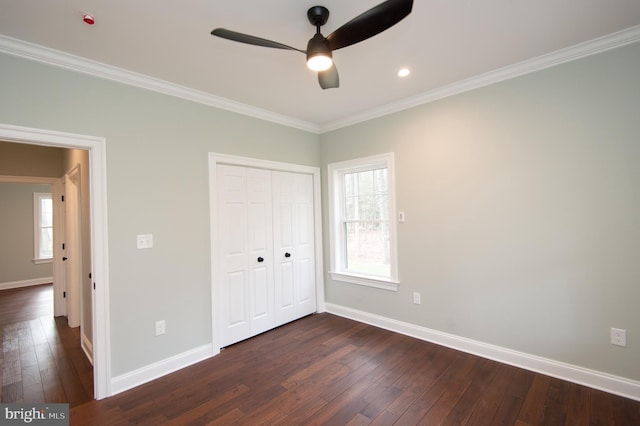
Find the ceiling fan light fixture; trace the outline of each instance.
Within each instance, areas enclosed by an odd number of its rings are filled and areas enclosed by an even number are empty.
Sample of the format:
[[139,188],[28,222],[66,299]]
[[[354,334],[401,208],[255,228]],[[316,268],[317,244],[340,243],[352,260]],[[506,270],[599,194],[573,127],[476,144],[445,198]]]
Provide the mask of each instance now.
[[309,42],[307,48],[307,67],[314,71],[324,71],[330,68],[333,63],[331,50],[325,38],[318,32]]
[[314,71],[324,71],[328,69],[332,66],[333,62],[331,58],[327,56],[321,55],[318,55],[308,58],[307,63],[308,68]]

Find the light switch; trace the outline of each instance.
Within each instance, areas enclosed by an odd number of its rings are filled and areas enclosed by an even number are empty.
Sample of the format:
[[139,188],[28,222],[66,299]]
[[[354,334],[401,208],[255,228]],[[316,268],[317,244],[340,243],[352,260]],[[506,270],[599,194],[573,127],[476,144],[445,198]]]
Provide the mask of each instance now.
[[151,234],[145,234],[143,235],[137,235],[137,249],[148,249],[153,248],[153,235]]
[[400,211],[398,214],[398,220],[400,223],[404,223],[405,221],[405,213],[404,211]]

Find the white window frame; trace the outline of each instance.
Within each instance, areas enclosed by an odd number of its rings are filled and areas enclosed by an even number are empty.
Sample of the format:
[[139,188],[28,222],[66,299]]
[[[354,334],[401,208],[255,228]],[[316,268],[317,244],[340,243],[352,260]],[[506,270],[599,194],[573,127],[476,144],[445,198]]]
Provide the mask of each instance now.
[[[33,261],[35,264],[50,263],[52,262],[53,257],[45,257],[47,258],[40,257],[40,251],[41,243],[40,238],[42,225],[41,220],[41,199],[52,199],[52,193],[34,192],[33,197],[33,205],[34,227],[34,256]],[[53,229],[53,221],[51,227]]]
[[[330,245],[331,266],[329,272],[333,280],[389,290],[397,291],[399,286],[397,259],[397,235],[395,197],[395,180],[394,153],[386,153],[378,155],[328,164],[328,178]],[[343,210],[344,174],[375,169],[381,167],[387,167],[388,191],[389,245],[390,273],[389,278],[360,274],[345,270],[345,255],[344,251],[345,243],[344,227],[342,225],[344,214]]]

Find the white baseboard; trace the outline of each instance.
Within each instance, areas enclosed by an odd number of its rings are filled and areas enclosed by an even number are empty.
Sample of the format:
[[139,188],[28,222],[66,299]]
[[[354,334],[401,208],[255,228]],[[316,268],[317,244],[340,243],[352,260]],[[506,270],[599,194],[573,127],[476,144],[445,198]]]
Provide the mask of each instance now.
[[53,277],[43,277],[41,278],[37,278],[26,280],[17,281],[11,282],[0,283],[0,290],[4,290],[32,286],[53,283]]
[[330,303],[326,303],[326,310],[330,313],[392,331],[489,359],[539,373],[640,401],[640,382],[577,366],[485,343],[412,324]]
[[191,365],[209,358],[215,354],[213,350],[212,344],[207,344],[146,366],[111,379],[111,396],[122,392],[143,384]]

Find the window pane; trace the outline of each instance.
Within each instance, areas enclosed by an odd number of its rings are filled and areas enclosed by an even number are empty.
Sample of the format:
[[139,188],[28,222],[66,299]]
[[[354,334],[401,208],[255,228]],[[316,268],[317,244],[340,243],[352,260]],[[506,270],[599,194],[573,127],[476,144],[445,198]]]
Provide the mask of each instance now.
[[52,227],[52,198],[46,198],[42,197],[40,200],[40,215],[41,213],[40,221],[40,227]]
[[345,263],[345,268],[347,271],[356,272],[369,275],[390,276],[389,241],[389,228],[388,223],[371,221],[363,221],[359,222],[348,222],[344,224],[345,228],[345,250],[346,254]]
[[387,201],[388,195],[387,168],[379,169],[344,174],[344,208],[345,220],[388,220],[388,206]]
[[53,229],[49,227],[50,228],[41,228],[40,239],[40,253],[39,258],[44,259],[53,257]]

